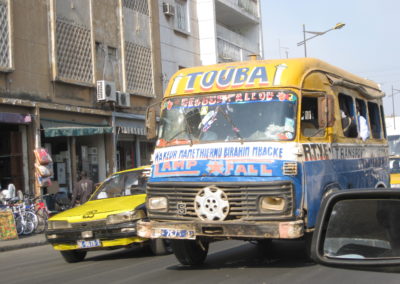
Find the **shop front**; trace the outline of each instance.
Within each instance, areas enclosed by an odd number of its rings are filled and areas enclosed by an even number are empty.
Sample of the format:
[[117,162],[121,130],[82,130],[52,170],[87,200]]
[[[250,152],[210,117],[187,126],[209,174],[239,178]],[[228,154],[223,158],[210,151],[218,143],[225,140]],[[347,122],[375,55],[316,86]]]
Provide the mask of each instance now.
[[28,129],[32,122],[32,118],[30,114],[11,112],[0,112],[0,185],[2,190],[7,189],[9,184],[13,184],[17,190],[21,190],[24,193],[29,193],[29,178],[27,162],[28,141],[27,136]]
[[146,139],[145,118],[144,116],[140,115],[121,113],[113,113],[113,117],[115,118],[116,148],[116,170],[123,170],[137,167],[149,164],[152,152],[153,152],[155,143]]
[[78,177],[78,173],[83,170],[87,172],[95,184],[104,180],[109,172],[109,158],[106,153],[112,151],[112,146],[109,142],[113,132],[112,127],[108,125],[106,120],[102,119],[97,119],[93,117],[75,116],[69,120],[54,119],[49,116],[45,117],[42,115],[40,122],[41,126],[41,145],[48,150],[53,160],[53,170],[52,185],[49,189],[49,192],[63,191],[68,193],[72,192],[74,184]]

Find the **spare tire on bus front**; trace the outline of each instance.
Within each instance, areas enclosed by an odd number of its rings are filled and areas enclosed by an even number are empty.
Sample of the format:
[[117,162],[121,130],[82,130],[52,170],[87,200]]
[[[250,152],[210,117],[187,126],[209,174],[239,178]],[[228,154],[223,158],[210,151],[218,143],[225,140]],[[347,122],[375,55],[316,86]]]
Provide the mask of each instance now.
[[208,253],[209,243],[200,239],[195,240],[171,240],[171,245],[174,253],[179,262],[183,265],[187,265],[194,266],[203,264],[206,258]]

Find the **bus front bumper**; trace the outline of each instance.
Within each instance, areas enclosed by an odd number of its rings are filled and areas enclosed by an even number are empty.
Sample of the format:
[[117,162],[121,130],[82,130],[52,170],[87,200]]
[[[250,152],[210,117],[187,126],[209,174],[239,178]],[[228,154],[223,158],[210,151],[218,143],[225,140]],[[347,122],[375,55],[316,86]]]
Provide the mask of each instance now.
[[290,221],[286,222],[273,221],[267,222],[247,222],[193,222],[189,223],[177,222],[161,222],[140,220],[137,224],[137,230],[138,236],[145,238],[187,239],[196,239],[196,237],[210,237],[236,239],[293,239],[302,237],[304,234],[304,224],[303,220]]

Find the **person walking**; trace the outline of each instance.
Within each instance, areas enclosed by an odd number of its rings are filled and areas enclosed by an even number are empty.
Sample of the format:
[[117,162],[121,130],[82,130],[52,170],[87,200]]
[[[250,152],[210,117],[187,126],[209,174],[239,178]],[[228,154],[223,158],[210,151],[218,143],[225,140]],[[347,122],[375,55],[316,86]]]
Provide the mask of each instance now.
[[75,184],[74,188],[71,203],[72,207],[83,204],[84,203],[89,199],[91,195],[94,191],[94,184],[92,180],[90,179],[85,171],[80,172],[81,179]]

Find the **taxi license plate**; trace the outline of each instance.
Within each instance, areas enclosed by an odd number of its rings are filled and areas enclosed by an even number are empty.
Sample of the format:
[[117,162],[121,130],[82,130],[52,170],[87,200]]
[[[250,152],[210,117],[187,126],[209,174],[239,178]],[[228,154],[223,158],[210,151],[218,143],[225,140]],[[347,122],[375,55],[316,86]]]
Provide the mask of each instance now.
[[159,237],[163,238],[176,239],[195,239],[195,233],[193,230],[189,230],[181,229],[180,230],[176,229],[168,229],[163,228],[154,230],[152,236],[157,238]]
[[94,240],[90,240],[86,241],[82,240],[81,241],[77,241],[77,244],[79,248],[87,248],[100,247],[101,245],[101,244],[100,240],[96,239]]

